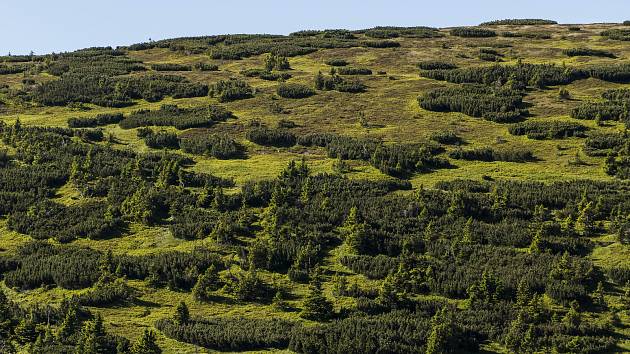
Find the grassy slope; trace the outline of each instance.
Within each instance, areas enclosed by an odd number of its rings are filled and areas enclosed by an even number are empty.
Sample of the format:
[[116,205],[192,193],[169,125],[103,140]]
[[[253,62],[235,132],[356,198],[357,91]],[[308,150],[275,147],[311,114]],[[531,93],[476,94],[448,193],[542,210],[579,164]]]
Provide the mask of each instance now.
[[[448,129],[463,137],[469,147],[500,144],[530,147],[539,161],[526,163],[453,161],[457,168],[413,176],[413,186],[430,186],[438,181],[459,178],[479,178],[486,175],[494,177],[549,181],[580,178],[609,179],[602,171],[603,158],[582,157],[587,164],[572,167],[568,163],[582,147],[583,139],[574,138],[550,141],[539,141],[509,135],[506,125],[489,122],[456,113],[436,113],[419,109],[415,98],[424,91],[449,84],[419,77],[415,65],[419,60],[449,60],[460,66],[491,65],[476,58],[478,47],[494,43],[509,43],[511,47],[497,49],[504,54],[506,63],[513,63],[520,57],[525,62],[577,65],[612,62],[612,59],[585,57],[568,58],[561,53],[562,49],[583,46],[613,51],[622,61],[630,57],[630,47],[626,43],[605,40],[597,35],[606,25],[584,25],[582,32],[574,33],[561,26],[539,26],[534,29],[554,32],[552,40],[536,40],[520,38],[468,39],[447,36],[437,39],[396,39],[403,45],[399,48],[389,49],[352,48],[323,50],[307,55],[290,59],[293,78],[289,81],[311,85],[316,71],[327,72],[330,68],[323,63],[330,58],[343,58],[354,65],[370,67],[374,72],[387,71],[386,75],[374,75],[362,78],[368,86],[367,93],[355,94],[332,92],[319,92],[313,97],[297,100],[277,98],[276,102],[290,113],[273,114],[270,107],[277,83],[247,78],[258,91],[254,98],[225,104],[238,118],[209,129],[229,132],[243,142],[248,151],[248,158],[243,160],[220,160],[195,156],[195,171],[209,171],[219,176],[232,177],[239,185],[248,180],[274,177],[290,160],[305,157],[315,172],[331,171],[334,161],[326,157],[324,150],[299,148],[283,149],[261,147],[244,140],[244,126],[249,120],[257,119],[272,125],[280,119],[289,119],[297,123],[296,133],[335,132],[348,135],[379,137],[386,141],[411,142],[426,139],[431,133]],[[282,316],[297,319],[295,312],[278,312],[266,305],[227,303],[205,305],[195,304],[189,293],[147,290],[142,282],[129,282],[143,292],[144,304],[121,308],[95,309],[104,313],[108,328],[117,333],[133,338],[157,319],[172,314],[174,304],[182,300],[190,304],[192,315]],[[531,105],[532,120],[572,120],[568,116],[571,108],[583,101],[597,99],[603,90],[625,86],[588,79],[567,85],[573,99],[565,102],[557,97],[558,87],[531,91],[525,99]],[[78,111],[65,107],[23,107],[11,105],[0,119],[9,123],[19,117],[24,124],[65,126],[68,117],[89,116],[108,111],[120,111],[125,113],[142,108],[156,108],[165,103],[175,103],[182,106],[193,106],[215,102],[211,97],[188,99],[169,99],[156,103],[141,102],[130,108],[110,109],[94,106],[88,111]],[[117,253],[135,253],[158,252],[165,249],[190,249],[196,244],[209,241],[184,241],[173,238],[166,228],[133,226],[128,235],[117,239],[101,241],[80,240],[76,242],[102,250],[111,249]],[[260,56],[237,61],[213,61],[221,67],[219,72],[189,72],[177,73],[196,81],[208,83],[234,76],[243,69],[261,67],[264,59]],[[623,264],[630,266],[628,250],[604,236],[591,258],[602,268]],[[129,53],[147,64],[160,62],[187,63],[208,59],[203,55],[183,55],[163,48]],[[44,301],[55,302],[72,292],[59,289],[38,290],[12,295],[21,301],[30,302]],[[119,147],[143,151],[150,150],[136,137],[135,130],[123,130],[113,125],[105,128],[121,141]],[[29,238],[6,230],[4,222],[0,220],[0,250],[8,252]],[[386,178],[379,171],[362,162],[351,162],[353,169],[348,175],[359,178]],[[166,352],[191,353],[198,351],[193,347],[160,336],[160,344]],[[71,187],[59,189],[59,201],[66,203],[80,202],[80,197]],[[19,87],[22,74],[0,76],[0,84]],[[339,248],[331,253],[327,267],[343,272],[344,268],[333,260],[344,252]],[[291,290],[297,297],[292,305],[298,306],[307,288],[294,285]],[[623,126],[611,123],[604,127],[596,127],[592,120],[583,123],[600,130],[620,130]],[[358,122],[358,112],[363,112],[370,122],[370,128],[362,128]],[[365,286],[377,286],[361,276],[355,279]],[[489,351],[501,351],[500,345],[488,345]],[[50,80],[46,75],[40,75],[36,81]],[[608,294],[610,302],[615,304],[615,294]],[[507,26],[498,30],[515,30]],[[627,314],[622,320],[628,322]]]

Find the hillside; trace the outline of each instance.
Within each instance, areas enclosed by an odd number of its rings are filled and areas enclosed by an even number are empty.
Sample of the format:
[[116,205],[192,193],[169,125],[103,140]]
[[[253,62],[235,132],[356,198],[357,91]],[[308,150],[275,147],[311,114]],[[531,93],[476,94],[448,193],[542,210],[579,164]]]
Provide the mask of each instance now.
[[459,28],[383,27],[361,30],[300,31],[289,35],[224,35],[168,39],[115,48],[94,47],[60,54],[0,56],[0,268],[4,297],[0,295],[0,351],[44,353],[154,353],[154,343],[165,353],[272,351],[316,353],[379,352],[395,353],[496,352],[620,353],[630,351],[630,114],[630,23],[565,25],[543,20],[506,20]]

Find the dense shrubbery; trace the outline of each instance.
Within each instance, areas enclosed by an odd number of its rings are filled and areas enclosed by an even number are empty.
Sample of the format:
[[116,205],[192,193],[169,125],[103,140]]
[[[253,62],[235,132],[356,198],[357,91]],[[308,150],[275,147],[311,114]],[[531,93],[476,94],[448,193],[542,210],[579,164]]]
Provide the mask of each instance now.
[[400,43],[398,42],[386,40],[381,40],[383,41],[367,41],[363,42],[364,46],[370,48],[393,48],[400,47]]
[[588,48],[572,48],[563,50],[563,54],[570,57],[577,56],[593,56],[600,57],[617,58],[614,54],[608,51]]
[[588,129],[586,126],[578,123],[563,121],[527,121],[525,122],[517,123],[509,126],[508,131],[514,135],[525,135],[529,138],[534,139],[560,139],[574,136],[583,137]]
[[628,137],[622,133],[611,133],[591,132],[585,141],[585,151],[588,155],[595,156],[606,156],[612,153],[616,153],[624,144]]
[[421,76],[456,83],[461,83],[508,84],[512,87],[523,88],[528,85],[532,86],[541,87],[548,85],[552,85],[567,84],[578,79],[585,78],[589,75],[582,71],[553,65],[541,64],[542,65],[528,64],[513,65],[495,65],[487,67],[475,67],[446,70],[421,70]]
[[154,132],[149,129],[147,133],[142,135],[144,136],[142,138],[148,147],[158,149],[162,148],[173,149],[179,149],[179,140],[176,134],[171,132],[163,131]]
[[224,134],[213,134],[203,135],[196,133],[193,133],[182,136],[180,143],[181,148],[186,152],[201,155],[209,155],[221,159],[237,158],[242,156],[243,152],[243,147],[232,138]]
[[157,322],[155,326],[169,337],[203,347],[223,351],[227,350],[234,351],[253,350],[271,348],[283,349],[288,347],[292,330],[296,323],[278,319],[251,319],[228,317],[230,318],[215,318],[207,320],[191,320],[186,323],[178,323],[170,319],[164,319]]
[[179,129],[186,129],[196,127],[210,126],[218,122],[227,120],[229,118],[233,117],[232,113],[223,107],[218,105],[210,105],[205,107],[181,108],[176,105],[162,105],[159,110],[141,110],[133,112],[119,123],[120,127],[124,129],[128,129],[146,126],[173,126]]
[[487,161],[526,162],[534,159],[533,153],[529,150],[512,148],[513,149],[507,149],[503,148],[499,149],[487,147],[484,148],[468,149],[469,150],[459,149],[452,151],[449,155],[451,158],[468,160]]
[[31,67],[30,65],[20,64],[15,64],[13,65],[0,65],[0,75],[16,74],[21,73],[28,71]]
[[246,136],[247,139],[257,144],[265,146],[286,147],[292,146],[296,144],[296,138],[294,134],[286,130],[282,129],[275,129],[264,127],[254,127],[247,131]]
[[277,87],[276,92],[280,97],[287,98],[292,98],[296,99],[309,97],[315,94],[314,90],[307,86],[301,84],[293,83],[286,84],[281,84]]
[[324,76],[320,71],[315,78],[315,86],[318,90],[322,90],[326,91],[331,90],[336,90],[342,92],[358,93],[366,91],[366,85],[357,79],[353,80],[345,79],[336,74],[328,76]]
[[333,58],[326,61],[326,64],[332,66],[344,66],[348,65],[348,62],[346,60],[342,59]]
[[156,71],[191,71],[192,67],[189,65],[173,63],[157,63],[151,65],[151,68]]
[[413,27],[378,26],[373,28],[357,31],[358,33],[362,33],[367,37],[384,39],[401,37],[418,38],[433,38],[441,36],[438,29],[434,28],[421,26]]
[[495,31],[481,28],[471,27],[459,27],[451,30],[450,33],[453,36],[463,37],[467,38],[488,37],[494,37],[498,35]]
[[293,76],[286,72],[272,72],[265,69],[249,69],[241,71],[241,74],[247,77],[257,77],[264,80],[273,81],[284,81],[289,79]]
[[519,32],[501,32],[500,36],[511,38],[524,38],[541,40],[546,39],[550,39],[552,38],[551,34],[547,32],[533,31],[523,31]]
[[68,119],[68,126],[72,128],[82,128],[102,126],[112,124],[118,124],[123,118],[123,113],[102,113],[104,114],[99,114],[93,117],[73,117]]
[[454,112],[460,112],[475,117],[482,117],[488,120],[500,122],[512,122],[527,112],[520,108],[522,104],[522,94],[518,91],[507,89],[495,89],[483,86],[476,86],[468,85],[464,87],[435,89],[424,94],[418,98],[419,106],[425,109],[433,111]]
[[504,19],[502,20],[495,20],[481,23],[480,26],[508,25],[516,25],[520,26],[531,25],[548,25],[557,24],[557,22],[552,20],[538,19]]
[[609,29],[611,30],[606,30],[602,32],[601,31],[601,36],[606,37],[609,39],[624,41],[630,41],[630,30],[626,29]]
[[344,75],[371,75],[372,71],[371,70],[367,68],[347,67],[341,67],[336,70],[337,74]]
[[329,157],[344,159],[354,159],[367,161],[384,173],[396,176],[404,176],[415,172],[437,168],[448,167],[448,162],[433,155],[442,152],[440,148],[431,144],[404,144],[386,145],[379,141],[371,139],[361,139],[329,134],[312,134],[300,136],[297,142],[304,146],[317,146],[326,147]]
[[610,102],[584,103],[576,107],[571,110],[571,117],[579,119],[588,119],[611,120],[618,120],[622,121],[629,118],[627,103],[623,104],[620,102],[608,101]]
[[252,87],[246,82],[242,80],[234,79],[228,80],[222,80],[212,85],[209,92],[211,97],[218,97],[220,102],[226,102],[253,97],[254,92]]
[[74,103],[91,103],[102,106],[113,107],[122,107],[132,105],[134,99],[143,99],[153,102],[159,101],[166,96],[177,98],[205,96],[208,92],[207,86],[189,82],[185,78],[177,76],[152,75],[116,78],[111,78],[103,76],[75,75],[66,74],[57,80],[46,82],[36,86],[33,91],[27,93],[27,97],[40,104],[53,106]]
[[423,70],[446,70],[455,69],[458,67],[454,64],[449,62],[437,61],[434,60],[430,61],[426,61],[420,62],[418,63],[418,67]]

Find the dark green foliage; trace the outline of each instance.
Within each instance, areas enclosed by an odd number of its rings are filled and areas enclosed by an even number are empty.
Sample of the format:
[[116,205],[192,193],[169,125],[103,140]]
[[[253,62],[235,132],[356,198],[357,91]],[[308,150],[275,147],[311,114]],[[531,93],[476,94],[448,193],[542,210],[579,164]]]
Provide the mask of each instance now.
[[200,63],[195,63],[193,67],[195,70],[204,71],[217,71],[219,70],[218,65],[214,64],[205,63],[199,62]]
[[372,139],[361,139],[329,134],[313,134],[299,137],[298,144],[305,146],[320,146],[328,148],[328,157],[344,159],[355,159],[367,161],[384,173],[396,176],[402,176],[419,171],[428,170],[435,168],[448,167],[448,162],[433,155],[442,151],[437,147],[427,144],[403,144],[387,145]]
[[356,32],[361,33],[368,37],[385,39],[402,37],[415,38],[433,38],[442,36],[436,28],[434,28],[421,26],[411,27],[380,26]]
[[560,139],[574,136],[583,137],[588,129],[587,127],[578,123],[563,121],[528,121],[514,124],[509,126],[508,131],[513,135],[525,135],[529,138],[534,139]]
[[81,128],[102,126],[112,124],[118,124],[123,118],[123,113],[102,113],[104,114],[99,114],[93,117],[82,117],[78,118],[74,117],[68,119],[68,126],[72,128]]
[[520,162],[532,161],[534,158],[533,154],[530,150],[520,149],[507,149],[503,148],[499,149],[486,147],[484,148],[478,148],[466,150],[462,149],[455,150],[450,153],[449,157],[457,159],[485,161],[497,161]]
[[522,96],[521,92],[509,89],[495,89],[482,86],[467,85],[455,88],[446,88],[436,89],[428,92],[418,98],[419,105],[424,109],[434,111],[459,112],[476,117],[482,117],[485,119],[498,122],[510,122],[516,120],[522,115],[527,112],[520,108],[522,104]]
[[66,74],[57,80],[49,81],[36,86],[32,92],[27,93],[28,97],[39,104],[51,106],[64,105],[71,103],[91,103],[102,106],[113,107],[122,107],[132,105],[134,99],[143,99],[153,102],[159,101],[166,96],[177,98],[206,96],[208,89],[206,85],[191,83],[181,76],[151,75],[115,78],[92,75]]
[[336,67],[340,66],[344,66],[348,65],[348,63],[347,61],[343,59],[334,58],[326,61],[326,64],[332,66],[336,66]]
[[588,119],[595,120],[593,119],[608,120],[624,120],[630,118],[630,117],[627,117],[628,111],[628,105],[620,102],[608,101],[610,102],[594,103],[584,103],[576,107],[571,110],[571,117],[579,119]]
[[430,139],[437,142],[441,144],[452,145],[456,145],[462,143],[462,139],[453,132],[451,131],[440,131],[442,132],[438,132],[431,134]]
[[481,23],[480,26],[510,25],[523,26],[528,25],[550,25],[557,24],[557,22],[552,20],[538,19],[505,19],[501,20],[495,20]]
[[568,84],[575,80],[588,77],[588,73],[579,70],[546,64],[519,64],[514,66],[508,65],[495,65],[487,67],[476,67],[462,68],[450,70],[424,70],[419,74],[424,77],[456,83],[465,83],[502,84],[507,84],[512,88],[523,88],[529,85],[539,87],[550,85]]
[[192,69],[191,65],[187,65],[172,63],[157,63],[151,65],[151,68],[156,71],[191,71]]
[[124,129],[128,129],[146,126],[173,126],[178,129],[186,129],[196,127],[206,127],[233,117],[232,113],[222,106],[213,104],[205,107],[181,108],[176,105],[162,105],[159,110],[141,110],[133,112],[119,123],[120,127]]
[[600,35],[609,39],[616,40],[625,41],[629,41],[630,39],[630,30],[626,29],[610,29],[601,32]]
[[278,95],[284,98],[292,98],[296,99],[309,97],[315,94],[314,90],[307,86],[301,84],[293,83],[286,84],[281,84],[277,87],[276,91]]
[[431,60],[433,61],[426,61],[420,62],[418,63],[418,67],[423,70],[446,70],[455,69],[458,67],[454,64],[449,62],[437,61]]
[[491,30],[481,28],[471,27],[458,27],[450,30],[450,35],[455,36],[469,38],[494,37],[497,36],[496,32]]
[[209,92],[211,97],[218,97],[220,102],[226,102],[249,98],[252,97],[254,92],[252,87],[246,82],[242,80],[236,79],[231,79],[229,80],[222,80],[212,85]]
[[551,39],[552,38],[551,34],[547,32],[533,31],[521,31],[519,32],[501,32],[500,35],[504,37],[513,38],[523,38],[534,39],[538,40]]
[[266,58],[265,59],[265,68],[267,71],[278,70],[288,70],[290,69],[290,65],[288,60],[286,57],[277,55],[275,54],[268,54]]
[[224,351],[234,351],[257,350],[268,348],[274,348],[283,349],[288,347],[291,333],[295,323],[289,321],[277,319],[250,319],[229,317],[229,318],[216,317],[206,320],[195,320],[184,326],[180,325],[169,319],[159,320],[155,326],[169,337],[182,341],[195,344],[205,348]]
[[296,138],[294,134],[286,130],[282,129],[275,129],[264,127],[254,127],[247,131],[246,136],[247,139],[257,144],[265,146],[288,147],[292,146],[296,144]]
[[624,144],[628,137],[621,133],[611,133],[591,132],[585,141],[585,152],[591,156],[606,156],[612,153],[616,153]]
[[109,238],[116,234],[122,225],[120,218],[105,218],[107,206],[96,202],[92,202],[68,207],[68,206],[45,200],[32,206],[25,212],[12,213],[6,225],[11,229],[21,233],[28,234],[37,239],[53,238],[61,242],[68,242],[78,238],[100,239]]
[[347,67],[341,67],[337,69],[337,73],[341,75],[371,75],[372,71],[371,70],[367,68]]
[[184,135],[181,138],[180,145],[183,151],[190,153],[201,155],[207,155],[222,159],[238,158],[243,156],[244,148],[232,138],[225,134],[208,134],[204,135],[196,133]]
[[30,65],[16,64],[12,65],[0,65],[0,75],[17,74],[22,73],[28,71],[31,67]]
[[292,75],[286,72],[272,72],[265,69],[249,69],[241,71],[241,74],[248,77],[257,77],[264,80],[271,81],[285,81],[292,77]]
[[163,131],[159,131],[155,132],[151,131],[150,133],[142,137],[146,145],[151,148],[158,149],[166,148],[167,149],[178,149],[180,144],[177,134],[171,132]]
[[354,93],[363,92],[366,90],[366,86],[361,81],[357,80],[351,80],[345,79],[340,76],[336,74],[329,76],[325,76],[320,72],[315,78],[315,85],[316,89],[328,91],[329,90],[336,90],[342,92],[347,92]]
[[44,285],[56,285],[63,288],[72,289],[82,288],[90,286],[98,279],[99,275],[98,271],[99,253],[88,248],[70,247],[56,247],[44,242],[34,242],[25,245],[18,250],[18,264],[16,269],[5,274],[5,281],[8,286],[24,289],[32,289]]
[[586,48],[571,48],[563,50],[563,54],[564,54],[570,57],[579,56],[593,56],[600,57],[617,58],[614,54],[608,51]]
[[370,48],[395,48],[400,47],[400,43],[398,42],[387,40],[384,40],[380,41],[367,41],[363,42],[364,46]]

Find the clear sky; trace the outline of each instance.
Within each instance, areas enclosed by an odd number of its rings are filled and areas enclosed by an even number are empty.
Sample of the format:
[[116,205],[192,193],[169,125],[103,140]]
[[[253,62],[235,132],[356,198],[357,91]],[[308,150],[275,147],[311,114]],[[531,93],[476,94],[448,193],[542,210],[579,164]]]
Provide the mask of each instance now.
[[232,33],[262,33],[285,34],[298,30],[336,28],[358,29],[382,25],[412,26],[419,25],[442,27],[477,24],[489,20],[508,18],[543,18],[565,23],[619,22],[630,19],[630,0],[450,0],[394,0],[384,1],[362,0],[255,0],[224,0],[220,1],[182,0],[167,1],[161,0],[0,0],[0,54],[24,54],[33,51],[37,54],[72,50],[92,46],[114,46],[174,37]]

